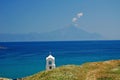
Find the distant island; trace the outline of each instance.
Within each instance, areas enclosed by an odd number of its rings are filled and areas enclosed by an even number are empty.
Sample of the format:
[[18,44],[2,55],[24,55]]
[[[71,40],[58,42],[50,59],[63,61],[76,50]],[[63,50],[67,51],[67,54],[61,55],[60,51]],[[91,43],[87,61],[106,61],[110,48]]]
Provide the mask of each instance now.
[[97,33],[91,33],[77,27],[73,25],[63,28],[55,30],[49,32],[39,33],[35,33],[19,34],[14,34],[0,33],[0,42],[7,42],[22,41],[73,41],[88,40],[104,40],[104,37],[101,35]]
[[0,45],[0,49],[7,49],[7,47],[1,46]]

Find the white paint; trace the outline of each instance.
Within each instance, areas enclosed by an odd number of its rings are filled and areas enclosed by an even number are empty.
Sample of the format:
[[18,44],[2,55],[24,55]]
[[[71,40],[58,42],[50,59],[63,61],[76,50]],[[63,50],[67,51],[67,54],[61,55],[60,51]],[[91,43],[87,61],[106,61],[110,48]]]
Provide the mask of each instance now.
[[52,56],[52,55],[48,55],[50,56],[46,57],[46,70],[50,70],[55,68],[55,57]]

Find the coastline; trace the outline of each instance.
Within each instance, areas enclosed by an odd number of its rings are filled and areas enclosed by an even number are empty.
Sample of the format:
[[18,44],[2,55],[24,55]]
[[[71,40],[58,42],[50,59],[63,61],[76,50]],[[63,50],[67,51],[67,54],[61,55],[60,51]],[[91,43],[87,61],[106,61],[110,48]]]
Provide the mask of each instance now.
[[[45,70],[45,58],[48,54],[49,56],[48,51],[54,52],[53,53],[53,54],[56,58],[56,65],[60,67],[60,66],[69,64],[80,65],[87,62],[92,62],[109,60],[114,59],[120,59],[119,55],[120,51],[120,46],[119,48],[120,41],[106,42],[90,41],[88,42],[84,41],[80,42],[76,42],[72,41],[74,42],[48,42],[42,43],[44,42],[36,43],[38,42],[28,43],[1,43],[0,47],[1,46],[7,47],[7,49],[1,49],[1,51],[0,53],[2,53],[0,57],[1,57],[1,62],[0,64],[1,68],[0,72],[2,73],[1,76],[2,77],[6,77],[15,79],[18,78],[25,77],[25,76],[34,74],[41,71]],[[11,67],[6,67],[9,66]],[[12,74],[9,74],[10,73]]]
[[[113,76],[113,79],[116,80],[119,78],[120,78],[120,76],[117,75],[120,75],[120,59],[117,60],[111,60],[105,61],[91,62],[85,63],[81,65],[66,65],[58,67],[52,70],[48,71],[44,70],[46,71],[39,72],[30,76],[27,76],[23,78],[12,79],[4,78],[0,78],[0,80],[32,80],[36,79],[34,80],[39,80],[38,77],[43,78],[43,80],[44,80],[48,77],[50,77],[51,79],[48,80],[59,80],[59,79],[56,79],[56,77],[60,78],[59,77],[61,76],[58,77],[59,74],[60,75],[65,77],[62,78],[68,80],[70,75],[74,75],[71,77],[75,77],[77,76],[72,74],[76,74],[76,73],[80,75],[78,76],[87,75],[86,79],[83,77],[83,79],[81,79],[80,80],[93,80],[93,79],[93,78],[91,79],[90,75],[91,76],[98,75],[95,77],[94,78],[104,78],[103,75],[104,75],[109,78],[111,78],[110,80],[112,79]],[[53,76],[55,77],[53,78],[51,78],[51,75],[49,74],[57,74]],[[67,75],[63,75],[63,72],[67,73]],[[112,78],[111,76],[108,75],[111,75],[112,72]],[[77,77],[77,79],[74,80],[79,80]],[[87,70],[88,72],[85,71]],[[98,79],[94,79],[95,80],[96,80]],[[116,79],[114,79],[115,77]],[[78,70],[75,70],[76,69]]]

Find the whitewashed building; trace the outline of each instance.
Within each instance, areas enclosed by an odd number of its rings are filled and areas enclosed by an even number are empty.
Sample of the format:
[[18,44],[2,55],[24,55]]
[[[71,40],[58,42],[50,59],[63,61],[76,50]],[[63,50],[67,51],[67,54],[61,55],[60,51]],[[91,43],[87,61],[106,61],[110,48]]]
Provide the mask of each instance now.
[[55,62],[55,57],[52,56],[52,55],[48,55],[50,56],[46,57],[46,70],[50,70],[55,68],[56,67]]

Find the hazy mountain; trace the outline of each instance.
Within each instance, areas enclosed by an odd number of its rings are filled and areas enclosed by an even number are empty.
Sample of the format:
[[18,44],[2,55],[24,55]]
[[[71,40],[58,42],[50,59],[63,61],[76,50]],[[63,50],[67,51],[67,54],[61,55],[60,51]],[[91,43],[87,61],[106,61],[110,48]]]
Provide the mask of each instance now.
[[100,35],[96,33],[90,33],[74,26],[71,26],[67,27],[53,31],[45,33],[41,33],[40,35],[40,33],[36,33],[22,34],[0,34],[0,41],[62,41],[66,40],[64,41],[68,40],[66,41],[77,40],[97,40],[102,39],[104,38]]
[[93,39],[91,40],[96,39],[102,39],[102,36],[98,34],[94,33],[90,33],[79,28],[73,26],[69,26],[71,27],[67,27],[62,29],[57,30],[47,33],[46,34],[46,38],[48,38],[48,37],[52,40],[90,40]]

